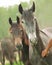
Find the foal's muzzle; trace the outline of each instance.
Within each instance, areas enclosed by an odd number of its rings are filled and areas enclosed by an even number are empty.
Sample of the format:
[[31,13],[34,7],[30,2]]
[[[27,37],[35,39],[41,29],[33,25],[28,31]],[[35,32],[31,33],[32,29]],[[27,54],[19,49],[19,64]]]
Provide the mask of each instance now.
[[22,50],[23,49],[23,45],[21,43],[20,45],[16,45],[16,47],[19,49],[17,50]]

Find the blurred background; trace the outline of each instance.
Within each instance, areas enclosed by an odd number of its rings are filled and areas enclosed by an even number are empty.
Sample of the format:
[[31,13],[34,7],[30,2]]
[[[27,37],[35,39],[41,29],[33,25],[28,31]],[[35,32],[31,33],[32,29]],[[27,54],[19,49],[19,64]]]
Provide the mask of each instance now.
[[11,17],[13,21],[16,21],[16,15],[20,16],[20,14],[18,10],[18,5],[21,3],[24,9],[26,8],[30,8],[28,7],[32,6],[32,2],[34,1],[35,3],[36,8],[34,14],[34,15],[37,19],[39,24],[39,27],[42,29],[47,27],[51,27],[52,25],[52,0],[4,0],[0,0],[0,39],[1,39],[6,36],[9,36],[9,28],[10,26],[8,22],[8,18]]

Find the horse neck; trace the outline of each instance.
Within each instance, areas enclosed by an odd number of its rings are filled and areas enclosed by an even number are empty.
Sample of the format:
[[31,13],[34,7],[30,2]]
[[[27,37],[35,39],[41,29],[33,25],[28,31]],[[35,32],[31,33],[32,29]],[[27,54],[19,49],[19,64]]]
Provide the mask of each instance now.
[[28,56],[29,54],[29,42],[27,34],[26,33],[22,39],[23,49],[26,56],[26,52]]
[[22,44],[29,46],[29,40],[27,35],[25,31],[22,39]]

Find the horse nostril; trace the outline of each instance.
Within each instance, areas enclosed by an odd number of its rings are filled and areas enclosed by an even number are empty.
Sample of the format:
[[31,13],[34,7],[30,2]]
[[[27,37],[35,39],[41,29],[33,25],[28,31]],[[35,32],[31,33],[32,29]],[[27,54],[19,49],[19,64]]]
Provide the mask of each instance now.
[[17,50],[22,50],[23,46],[21,43],[20,45],[16,45],[16,47],[19,49]]

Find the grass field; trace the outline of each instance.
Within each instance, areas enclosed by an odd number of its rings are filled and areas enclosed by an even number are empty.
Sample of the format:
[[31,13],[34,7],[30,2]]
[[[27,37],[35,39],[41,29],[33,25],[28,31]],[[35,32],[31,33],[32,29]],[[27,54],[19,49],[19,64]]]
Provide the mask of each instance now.
[[[16,64],[14,61],[13,65],[24,65],[23,63],[18,61],[18,63]],[[10,65],[9,61],[8,63],[5,63],[5,65]],[[0,65],[1,65],[1,64],[0,63]]]
[[[15,61],[13,65],[24,65],[22,62],[19,62],[16,64]],[[9,63],[6,63],[6,65],[9,65]]]

